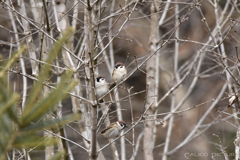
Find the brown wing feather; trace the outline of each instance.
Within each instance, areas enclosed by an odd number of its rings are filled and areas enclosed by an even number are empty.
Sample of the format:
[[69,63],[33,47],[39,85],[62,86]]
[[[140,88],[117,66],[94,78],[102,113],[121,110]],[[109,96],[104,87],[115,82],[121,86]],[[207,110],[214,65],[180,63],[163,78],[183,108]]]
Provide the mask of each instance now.
[[101,131],[101,134],[103,134],[111,127],[109,127],[105,128],[105,129]]
[[114,125],[117,125],[115,124],[110,124],[110,125],[106,127],[106,128],[101,131],[101,134],[103,134],[108,130]]

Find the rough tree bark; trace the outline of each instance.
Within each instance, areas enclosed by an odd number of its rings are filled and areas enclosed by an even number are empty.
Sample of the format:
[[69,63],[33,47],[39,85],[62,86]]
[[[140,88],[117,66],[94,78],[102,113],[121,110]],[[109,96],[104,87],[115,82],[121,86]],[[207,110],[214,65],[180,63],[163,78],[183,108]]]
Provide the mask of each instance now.
[[[156,74],[156,60],[155,60],[157,55],[154,55],[153,57],[148,60],[146,68],[147,72],[147,80],[146,78],[148,88],[147,97],[145,108],[148,109],[147,114],[148,115],[153,115],[156,109],[154,105],[149,108],[149,106],[152,102],[156,103],[157,99],[155,94],[156,86],[156,82],[154,78]],[[154,159],[153,155],[154,143],[154,134],[153,130],[155,125],[154,121],[147,117],[144,122],[144,136],[143,140],[144,152],[144,159],[150,160]],[[159,8],[156,0],[152,3],[151,8],[151,25],[150,40],[149,38],[150,43],[150,47],[149,52],[151,53],[157,50],[159,43],[160,38],[159,35],[159,30],[158,23],[160,18],[159,14],[155,14],[157,13]]]

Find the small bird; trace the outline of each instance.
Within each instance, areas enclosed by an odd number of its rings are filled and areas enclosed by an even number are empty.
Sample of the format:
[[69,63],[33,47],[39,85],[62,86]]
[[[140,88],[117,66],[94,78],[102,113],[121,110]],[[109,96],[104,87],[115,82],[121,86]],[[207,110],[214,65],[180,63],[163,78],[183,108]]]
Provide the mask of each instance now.
[[96,77],[95,83],[96,91],[95,89],[97,97],[98,98],[100,98],[104,95],[109,91],[109,84],[108,84],[103,76],[100,75]]
[[101,134],[105,137],[110,138],[108,139],[113,139],[119,136],[122,130],[126,127],[127,127],[126,123],[123,121],[119,121],[115,122],[111,123],[111,124],[101,131]]
[[123,80],[126,76],[127,75],[127,71],[123,63],[119,62],[117,62],[114,69],[112,74],[112,78],[113,82],[117,84]]

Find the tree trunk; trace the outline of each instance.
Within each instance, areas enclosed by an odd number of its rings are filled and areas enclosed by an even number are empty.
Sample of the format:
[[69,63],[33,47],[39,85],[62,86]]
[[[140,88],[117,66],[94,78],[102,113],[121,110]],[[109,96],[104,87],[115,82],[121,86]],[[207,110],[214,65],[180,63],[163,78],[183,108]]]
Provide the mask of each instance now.
[[[148,109],[147,114],[148,115],[153,115],[155,111],[155,105],[153,105],[149,108],[150,104],[154,104],[157,102],[156,93],[156,81],[154,78],[156,74],[156,67],[157,52],[156,55],[155,55],[148,60],[146,68],[147,72],[147,80],[146,78],[147,84],[147,98],[145,108]],[[154,158],[153,154],[154,144],[154,132],[153,132],[155,125],[154,121],[149,120],[153,118],[146,117],[144,123],[144,137],[143,141],[144,151],[144,159],[151,160],[155,159]],[[154,52],[158,48],[159,40],[159,29],[158,25],[159,19],[159,14],[156,14],[159,8],[157,3],[155,0],[155,3],[152,3],[151,8],[151,14],[152,14],[151,18],[151,22],[150,43],[150,53]]]

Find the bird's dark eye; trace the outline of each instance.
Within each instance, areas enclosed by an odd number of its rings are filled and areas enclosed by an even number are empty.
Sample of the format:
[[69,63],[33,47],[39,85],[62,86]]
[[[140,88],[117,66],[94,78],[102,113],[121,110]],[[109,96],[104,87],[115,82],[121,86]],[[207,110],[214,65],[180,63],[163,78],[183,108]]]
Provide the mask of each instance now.
[[117,69],[118,67],[116,64],[115,68]]
[[123,127],[124,125],[121,123],[120,125]]

